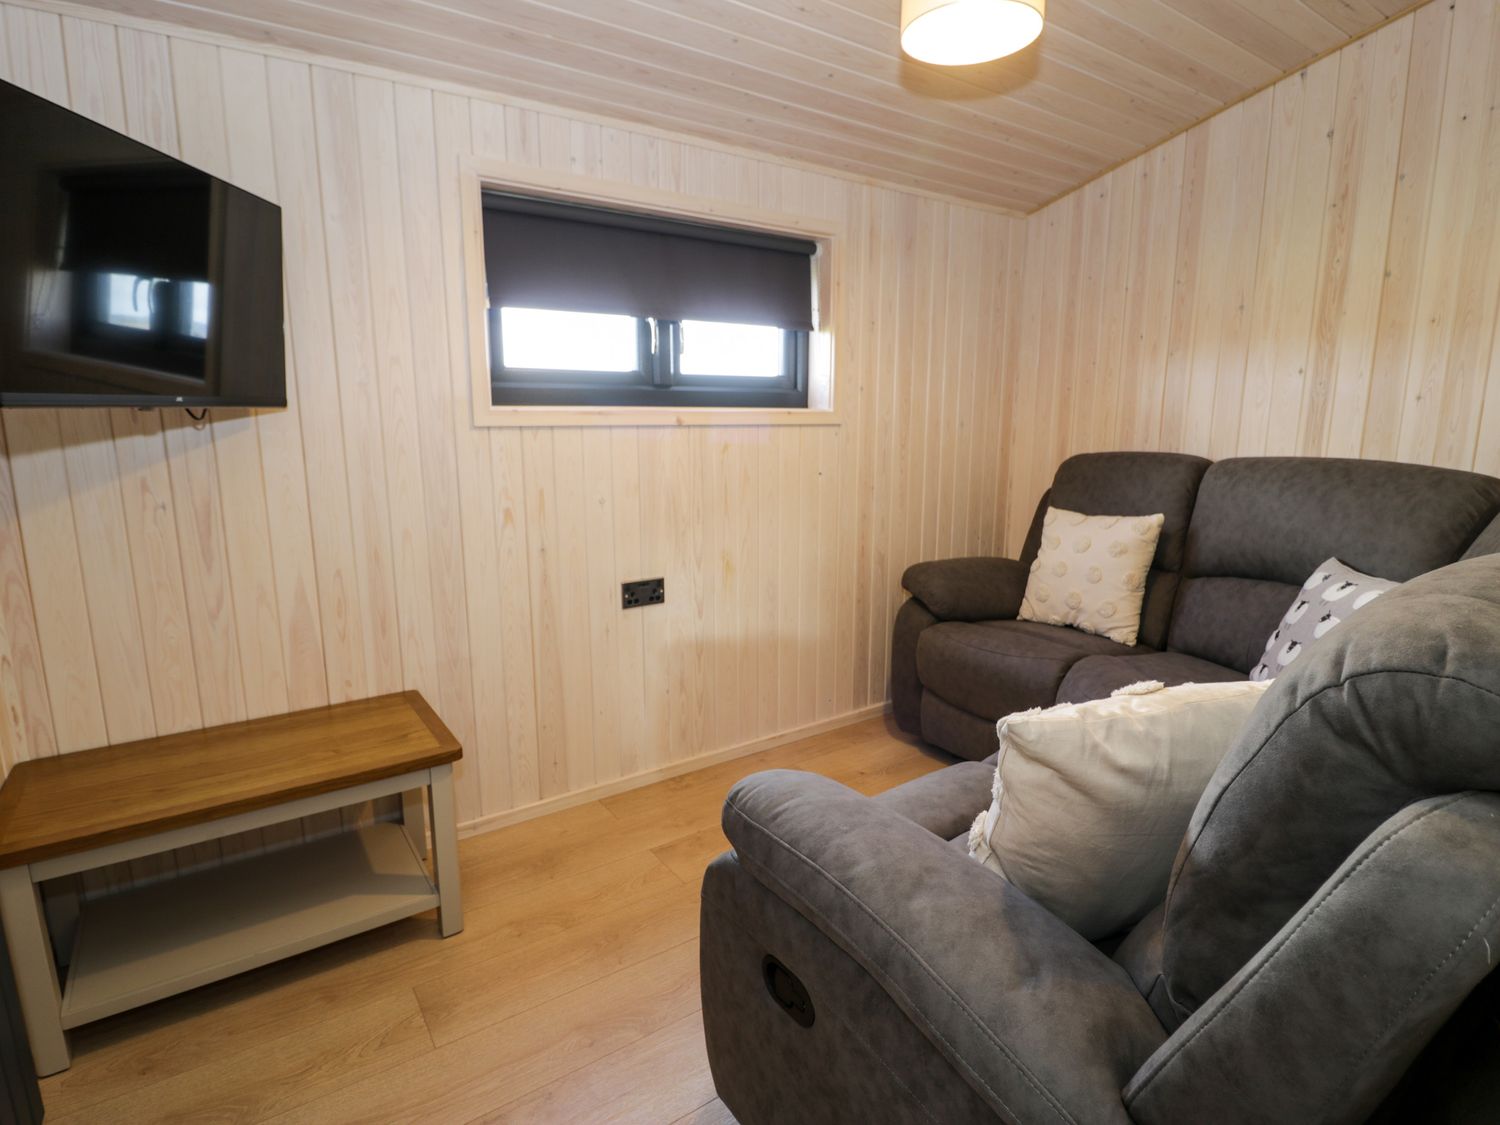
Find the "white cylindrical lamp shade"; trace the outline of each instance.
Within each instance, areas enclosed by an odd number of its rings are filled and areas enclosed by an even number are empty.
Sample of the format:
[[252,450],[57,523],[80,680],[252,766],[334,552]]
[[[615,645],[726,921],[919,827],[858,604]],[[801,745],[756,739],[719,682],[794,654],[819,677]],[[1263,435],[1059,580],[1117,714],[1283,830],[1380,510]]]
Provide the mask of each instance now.
[[905,53],[918,60],[939,65],[960,66],[990,61],[1019,51],[1034,41],[1043,29],[1046,0],[903,0],[901,12],[901,46]]

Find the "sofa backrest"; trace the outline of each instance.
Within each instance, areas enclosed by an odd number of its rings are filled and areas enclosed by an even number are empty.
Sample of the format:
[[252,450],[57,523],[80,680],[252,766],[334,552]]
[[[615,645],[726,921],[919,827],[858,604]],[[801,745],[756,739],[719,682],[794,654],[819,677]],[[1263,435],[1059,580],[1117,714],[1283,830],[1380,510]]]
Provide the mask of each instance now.
[[1500,554],[1500,515],[1497,515],[1473,542],[1463,556],[1466,559],[1489,554]]
[[1379,461],[1313,458],[1240,458],[1216,462],[1204,473],[1187,531],[1179,588],[1171,616],[1167,647],[1248,673],[1261,656],[1268,638],[1303,583],[1329,556],[1370,575],[1402,582],[1458,560],[1500,511],[1500,480],[1469,472]]
[[[1414,579],[1366,606],[1282,673],[1261,700],[1199,801],[1176,861],[1161,922],[1161,973],[1171,1005],[1183,1019],[1223,986],[1290,920],[1376,828],[1416,801],[1473,790],[1500,791],[1500,754],[1496,753],[1500,714],[1500,554],[1470,559]],[[1412,886],[1382,907],[1389,910],[1424,910],[1423,886]],[[1373,558],[1393,569],[1416,564],[1415,554],[1409,560]]]
[[1140,643],[1158,649],[1164,645],[1189,523],[1200,482],[1211,463],[1203,458],[1184,454],[1141,452],[1112,452],[1074,455],[1060,464],[1050,489],[1041,497],[1019,559],[1028,568],[1038,553],[1042,520],[1048,506],[1093,515],[1148,515],[1161,512],[1165,518],[1146,587],[1139,639]]

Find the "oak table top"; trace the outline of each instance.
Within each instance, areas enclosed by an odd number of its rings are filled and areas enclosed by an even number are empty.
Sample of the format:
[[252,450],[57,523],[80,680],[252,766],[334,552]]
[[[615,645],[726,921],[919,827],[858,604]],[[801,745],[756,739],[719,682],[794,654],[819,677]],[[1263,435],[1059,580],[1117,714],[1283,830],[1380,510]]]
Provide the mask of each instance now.
[[35,862],[263,808],[451,762],[462,756],[458,741],[417,691],[405,692],[19,763],[0,788],[0,868]]

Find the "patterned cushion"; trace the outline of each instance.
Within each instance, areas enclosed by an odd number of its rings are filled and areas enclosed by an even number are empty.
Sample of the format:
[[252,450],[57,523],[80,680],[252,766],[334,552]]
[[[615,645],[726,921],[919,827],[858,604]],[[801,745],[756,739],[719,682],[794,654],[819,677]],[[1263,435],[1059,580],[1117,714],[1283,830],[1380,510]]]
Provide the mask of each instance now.
[[1249,676],[1252,681],[1272,680],[1281,670],[1299,657],[1306,647],[1338,625],[1352,613],[1400,583],[1364,574],[1342,563],[1336,558],[1328,558],[1306,582],[1281,621],[1268,639],[1264,654]]
[[1131,516],[1101,515],[1095,516],[1049,507],[1042,523],[1040,548],[1032,565],[1018,619],[1072,627],[1127,645],[1136,644],[1146,579],[1164,521],[1163,514]]

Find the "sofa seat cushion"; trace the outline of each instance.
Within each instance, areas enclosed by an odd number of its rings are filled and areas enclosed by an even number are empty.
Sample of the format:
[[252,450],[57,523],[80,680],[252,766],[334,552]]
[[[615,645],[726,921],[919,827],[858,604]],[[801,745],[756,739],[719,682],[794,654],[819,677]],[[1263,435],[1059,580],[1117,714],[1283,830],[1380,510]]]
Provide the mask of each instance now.
[[917,645],[917,673],[925,688],[958,708],[992,722],[1012,712],[1052,704],[1070,667],[1090,655],[1124,655],[1149,651],[1138,646],[1129,647],[1078,630],[1033,622],[999,621],[974,623],[944,623],[923,630]]
[[993,759],[998,745],[995,719],[982,718],[949,703],[932,691],[922,690],[920,706],[920,727],[922,739],[957,757],[976,762]]
[[1168,652],[1150,652],[1137,655],[1119,656],[1088,656],[1072,665],[1057,693],[1057,703],[1076,703],[1105,698],[1119,688],[1143,681],[1159,681],[1168,686],[1190,683],[1218,683],[1246,679],[1241,671],[1182,653]]

